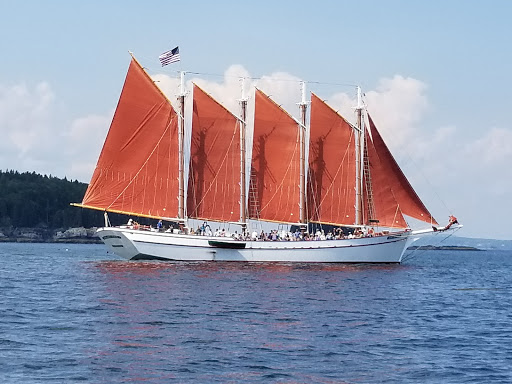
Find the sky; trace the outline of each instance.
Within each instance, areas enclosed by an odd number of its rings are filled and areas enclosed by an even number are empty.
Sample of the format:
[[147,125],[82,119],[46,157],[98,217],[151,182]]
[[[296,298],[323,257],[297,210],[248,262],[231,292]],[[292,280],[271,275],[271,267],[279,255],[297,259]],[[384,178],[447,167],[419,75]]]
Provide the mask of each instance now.
[[[299,116],[296,103],[300,101],[300,81],[306,81],[307,88],[352,121],[356,85],[362,87],[369,112],[413,187],[439,222],[445,224],[452,213],[465,227],[456,235],[470,237],[512,239],[509,219],[512,215],[512,125],[510,115],[512,105],[511,36],[512,2],[505,0],[486,2],[474,0],[416,1],[397,0],[337,1],[164,1],[148,0],[72,1],[0,0],[0,169],[35,172],[89,183],[113,115],[129,64],[130,50],[173,101],[179,70],[186,70],[187,87],[194,81],[236,114],[240,88],[239,76],[255,78],[251,82],[266,92],[294,116]],[[159,53],[180,46],[181,62],[162,68],[159,63]]]

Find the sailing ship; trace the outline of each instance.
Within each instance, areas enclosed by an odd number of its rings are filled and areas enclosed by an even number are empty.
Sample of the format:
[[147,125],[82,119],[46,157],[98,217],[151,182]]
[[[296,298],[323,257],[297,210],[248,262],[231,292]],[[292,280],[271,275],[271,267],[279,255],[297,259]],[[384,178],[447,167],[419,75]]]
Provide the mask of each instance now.
[[[242,89],[239,115],[235,115],[198,86],[193,83],[191,130],[189,135],[185,134],[185,97],[184,74],[181,72],[181,90],[176,109],[132,54],[126,78],[114,116],[90,183],[81,204],[73,205],[105,211],[105,226],[97,230],[97,234],[112,252],[126,259],[159,259],[181,261],[315,262],[400,263],[407,247],[419,237],[459,227],[457,222],[441,229],[404,175],[367,112],[359,86],[357,90],[356,123],[352,124],[312,92],[310,102],[306,101],[305,83],[302,83],[302,99],[299,104],[300,120],[294,118],[260,89],[254,87],[254,113],[251,150],[247,152],[247,100]],[[144,227],[136,224],[111,226],[108,217],[109,212],[154,219],[176,224],[174,229]],[[205,223],[237,225],[241,230],[234,236],[206,231]],[[288,227],[287,231],[272,231],[273,241],[268,241],[256,225],[270,223]],[[427,229],[411,230],[405,220],[406,216],[425,222]],[[199,233],[193,233],[188,224],[191,219],[204,223]],[[320,229],[315,233],[309,233],[313,223],[319,228],[332,228],[327,235]],[[184,156],[186,143],[190,149],[188,159]],[[307,125],[307,109],[310,104],[310,113]]]

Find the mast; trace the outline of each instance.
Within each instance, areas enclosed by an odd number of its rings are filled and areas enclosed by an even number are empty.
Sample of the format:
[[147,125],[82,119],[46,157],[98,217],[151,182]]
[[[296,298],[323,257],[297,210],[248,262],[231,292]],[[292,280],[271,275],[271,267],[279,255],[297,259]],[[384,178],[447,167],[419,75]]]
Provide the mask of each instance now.
[[306,139],[306,114],[307,110],[306,93],[306,84],[302,80],[301,85],[302,97],[300,105],[299,103],[301,121],[299,126],[300,132],[300,203],[300,217],[301,231],[303,232],[307,229],[306,200],[306,180],[305,182],[306,166],[305,162],[306,160],[306,147],[305,143]]
[[246,201],[246,130],[246,126],[247,104],[248,100],[245,95],[244,78],[241,78],[242,95],[240,101],[241,110],[240,111],[240,181],[240,221],[242,224],[242,233],[245,233],[247,228]]
[[362,184],[363,178],[363,172],[364,140],[364,132],[363,113],[362,113],[364,106],[361,93],[361,88],[357,85],[357,106],[355,107],[356,111],[356,125],[357,129],[356,136],[356,198],[355,206],[356,210],[356,218],[355,225],[363,225],[363,188]]
[[185,207],[184,194],[184,130],[185,122],[184,118],[185,102],[185,94],[186,96],[184,77],[186,72],[182,71],[180,73],[181,80],[180,83],[180,93],[178,97],[180,111],[179,114],[178,142],[178,173],[179,183],[178,206],[178,219],[185,219],[184,205]]

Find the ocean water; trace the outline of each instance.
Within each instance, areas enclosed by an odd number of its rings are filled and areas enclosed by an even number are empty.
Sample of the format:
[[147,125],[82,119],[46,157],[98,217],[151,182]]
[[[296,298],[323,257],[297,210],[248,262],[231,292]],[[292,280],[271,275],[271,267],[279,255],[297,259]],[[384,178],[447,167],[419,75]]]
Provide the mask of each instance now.
[[393,383],[512,383],[512,251],[419,251],[403,265],[342,265],[133,262],[122,261],[99,245],[45,244],[0,244],[0,383]]

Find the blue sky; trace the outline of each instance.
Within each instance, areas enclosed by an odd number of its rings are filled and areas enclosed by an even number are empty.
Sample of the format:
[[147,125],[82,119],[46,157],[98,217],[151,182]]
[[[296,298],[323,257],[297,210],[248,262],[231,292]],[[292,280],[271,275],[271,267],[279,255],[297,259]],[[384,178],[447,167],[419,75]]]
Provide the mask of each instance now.
[[[312,84],[307,86],[333,105],[354,97],[354,89],[331,84],[360,84],[368,98],[368,106],[389,145],[420,195],[440,222],[445,222],[448,214],[454,213],[466,227],[459,234],[464,236],[512,239],[507,219],[512,215],[511,201],[512,127],[509,116],[512,103],[512,52],[510,48],[512,3],[508,1],[348,1],[194,1],[0,1],[0,136],[0,168],[27,170],[88,182],[117,102],[129,61],[128,50],[132,51],[152,75],[163,74],[170,78],[180,69],[201,73],[204,89],[214,94],[227,87],[225,74],[243,72],[255,77],[267,76],[330,83],[323,86]],[[180,45],[182,61],[161,70],[157,57],[161,52]]]

